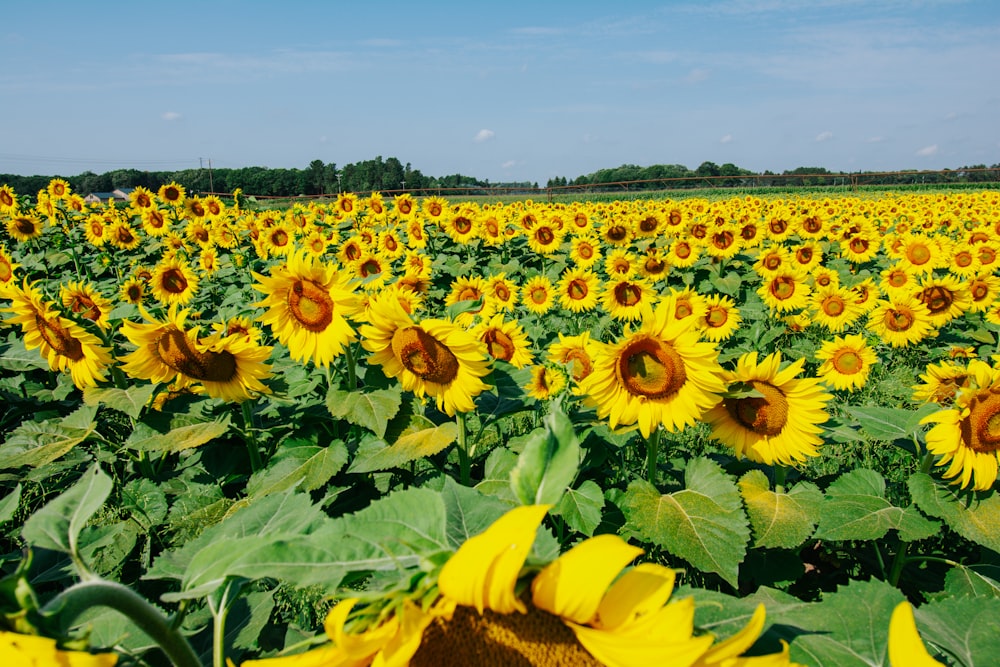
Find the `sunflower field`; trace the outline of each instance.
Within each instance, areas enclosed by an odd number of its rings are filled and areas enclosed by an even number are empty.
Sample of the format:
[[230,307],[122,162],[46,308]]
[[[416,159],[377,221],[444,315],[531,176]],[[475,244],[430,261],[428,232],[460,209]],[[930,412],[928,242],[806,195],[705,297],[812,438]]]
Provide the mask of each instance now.
[[324,665],[658,665],[702,667],[992,665],[1000,649],[1000,191],[983,191],[551,202],[454,202],[436,196],[353,194],[266,211],[238,191],[228,198],[192,195],[176,183],[132,190],[128,202],[89,205],[60,178],[33,196],[0,185],[0,653],[6,664],[306,667]]

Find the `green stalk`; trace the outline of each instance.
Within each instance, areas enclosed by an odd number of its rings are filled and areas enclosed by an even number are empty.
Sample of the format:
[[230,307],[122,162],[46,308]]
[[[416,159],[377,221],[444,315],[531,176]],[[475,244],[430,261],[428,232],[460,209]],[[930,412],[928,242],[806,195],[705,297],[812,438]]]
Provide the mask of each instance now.
[[254,430],[251,409],[248,401],[243,401],[241,405],[244,429],[244,440],[248,451],[252,472],[255,473],[264,468],[260,454],[259,447]]
[[113,609],[127,617],[156,642],[175,667],[202,667],[200,660],[188,642],[155,607],[129,588],[121,584],[101,579],[95,579],[75,584],[58,595],[43,607],[42,612],[59,613],[68,625],[88,609],[101,606]]
[[458,450],[460,469],[460,483],[465,486],[471,486],[471,458],[468,449],[468,439],[466,419],[466,414],[462,412],[456,412],[456,423],[458,427]]
[[346,364],[347,368],[348,384],[347,390],[352,392],[357,389],[357,379],[356,362],[354,357],[352,344],[348,343],[345,347]]
[[230,606],[229,594],[232,584],[231,582],[226,584],[218,609],[213,606],[213,596],[209,596],[208,603],[214,619],[213,626],[213,667],[226,667],[225,654],[225,628]]
[[782,465],[777,465],[774,469],[775,491],[777,493],[785,493],[785,485],[787,474],[787,468]]
[[657,479],[657,468],[661,435],[661,430],[658,425],[646,440],[646,467],[647,479],[649,483],[655,486]]

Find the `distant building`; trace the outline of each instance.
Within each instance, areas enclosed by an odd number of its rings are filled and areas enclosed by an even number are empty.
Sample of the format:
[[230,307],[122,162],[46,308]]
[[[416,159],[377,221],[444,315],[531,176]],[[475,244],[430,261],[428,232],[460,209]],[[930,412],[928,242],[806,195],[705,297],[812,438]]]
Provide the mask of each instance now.
[[129,195],[135,188],[129,187],[125,188],[118,188],[111,192],[93,192],[84,197],[85,202],[93,204],[99,203],[106,204],[113,200],[117,202],[119,201],[123,202],[128,201]]

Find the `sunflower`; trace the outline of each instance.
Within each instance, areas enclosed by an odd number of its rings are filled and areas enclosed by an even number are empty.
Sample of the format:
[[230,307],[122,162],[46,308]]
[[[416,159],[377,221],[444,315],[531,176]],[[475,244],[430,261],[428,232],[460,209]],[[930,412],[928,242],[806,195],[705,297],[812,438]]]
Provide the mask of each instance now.
[[665,278],[668,272],[669,268],[665,254],[658,248],[654,246],[650,246],[646,251],[645,256],[639,258],[638,271],[640,275],[654,283],[659,280]]
[[477,217],[476,223],[479,230],[479,234],[485,245],[492,247],[496,247],[502,245],[506,239],[505,231],[507,228],[507,221],[502,215],[492,209],[486,209],[480,211]]
[[600,242],[596,237],[586,236],[578,236],[571,239],[570,254],[570,260],[579,268],[590,268],[600,259],[601,255]]
[[593,271],[577,268],[565,270],[557,286],[560,305],[564,308],[574,313],[587,312],[593,310],[596,306],[599,298],[600,282],[598,277]]
[[40,219],[33,211],[25,214],[15,214],[7,220],[5,226],[8,234],[18,242],[26,242],[41,236],[45,227]]
[[643,318],[651,310],[656,299],[656,292],[646,280],[641,279],[620,278],[609,280],[606,284],[601,294],[600,300],[604,311],[610,314],[613,319],[621,321],[635,321]]
[[888,638],[888,654],[890,667],[944,667],[944,663],[937,661],[930,655],[919,634],[914,618],[912,606],[908,601],[903,601],[895,607],[890,618]]
[[859,264],[870,261],[877,257],[881,248],[881,244],[879,238],[872,238],[873,233],[869,234],[864,234],[860,233],[844,239],[839,244],[841,257],[849,261],[854,264]]
[[113,363],[110,351],[101,345],[99,339],[72,321],[62,316],[51,301],[46,301],[40,290],[25,280],[22,288],[12,284],[4,288],[3,297],[12,303],[0,310],[14,315],[3,322],[21,325],[25,347],[29,350],[38,348],[42,357],[46,359],[51,370],[69,373],[75,385],[81,389],[95,386],[105,380],[107,368]]
[[158,196],[161,202],[175,208],[183,207],[186,197],[186,192],[184,187],[175,182],[171,182],[160,187],[158,191]]
[[697,323],[705,316],[707,307],[705,298],[692,288],[686,288],[682,290],[675,288],[671,288],[670,295],[673,307],[673,311],[672,316],[679,320],[687,320],[687,318],[692,318],[692,322]]
[[421,200],[420,211],[426,219],[435,223],[439,221],[449,208],[447,200],[441,197],[434,196],[430,196]]
[[947,479],[957,478],[955,483],[981,491],[989,490],[996,480],[1000,450],[1000,369],[993,368],[985,362],[973,359],[968,364],[968,385],[958,389],[953,407],[940,410],[925,417],[921,422],[935,424],[926,434],[927,451],[940,457],[935,465],[949,467],[942,475]]
[[550,279],[543,275],[537,275],[528,279],[522,288],[522,302],[527,310],[537,315],[541,315],[551,310],[555,302],[555,290]]
[[973,247],[966,245],[956,245],[948,266],[948,271],[952,274],[960,278],[968,279],[980,273],[982,269],[982,262],[978,254]]
[[903,296],[886,300],[879,300],[875,308],[868,314],[867,328],[894,347],[904,347],[916,343],[932,334],[933,330],[930,319],[930,313],[926,306],[915,296]]
[[440,223],[444,231],[454,243],[463,245],[471,243],[478,237],[477,214],[472,208],[464,206],[441,217]]
[[108,319],[113,304],[105,298],[89,283],[71,281],[60,287],[60,300],[64,308],[78,316],[96,323],[98,327],[106,331],[110,326]]
[[588,330],[578,335],[566,336],[558,332],[558,342],[551,343],[547,350],[547,357],[550,362],[566,368],[573,380],[578,383],[588,376],[594,370],[594,357],[598,350],[597,347],[591,339]]
[[756,291],[763,301],[773,312],[782,313],[803,308],[808,305],[811,290],[805,279],[805,275],[799,270],[789,267],[780,270],[762,284]]
[[796,267],[802,272],[808,272],[821,264],[823,259],[822,247],[818,241],[808,241],[801,244],[795,245],[791,247],[792,260]]
[[380,365],[386,376],[398,378],[403,389],[412,392],[421,398],[425,395],[435,398],[439,410],[453,417],[458,412],[466,413],[474,409],[474,398],[489,387],[481,379],[490,372],[490,363],[481,343],[472,334],[446,319],[425,319],[416,324],[395,299],[378,297],[371,302],[368,313],[369,323],[360,327],[361,345],[372,354],[368,362]]
[[486,278],[485,291],[486,295],[490,299],[497,311],[504,312],[513,312],[517,303],[519,288],[513,280],[506,278],[506,273],[501,273]]
[[720,228],[714,228],[708,236],[705,246],[705,252],[711,257],[718,259],[727,259],[736,255],[741,249],[742,245],[741,240],[734,226],[727,224]]
[[199,280],[196,274],[187,263],[175,256],[160,261],[152,271],[150,279],[150,289],[153,295],[161,304],[169,306],[175,304],[183,305],[189,302],[194,296],[198,288]]
[[994,305],[1000,292],[1000,277],[987,273],[982,273],[968,280],[966,288],[970,295],[971,301],[968,308],[972,312],[986,312]]
[[137,305],[141,304],[146,294],[146,282],[134,277],[126,280],[122,285],[119,292],[120,298],[130,304]]
[[103,214],[95,213],[89,216],[83,223],[85,237],[90,244],[99,248],[103,246],[107,241],[108,221]]
[[141,242],[140,236],[127,220],[123,219],[119,219],[111,224],[107,232],[107,240],[118,249],[123,250],[132,250],[138,247]]
[[733,448],[737,456],[768,465],[790,465],[803,462],[809,457],[820,455],[817,448],[822,442],[822,425],[827,419],[826,404],[833,397],[825,392],[819,380],[812,378],[797,378],[806,360],[801,358],[782,369],[780,352],[771,353],[758,363],[757,352],[749,352],[738,358],[736,370],[724,373],[729,389],[727,397],[705,415],[704,419],[711,427],[711,437]]
[[[695,598],[672,599],[676,575],[673,569],[647,562],[630,567],[630,563],[644,552],[615,535],[605,534],[586,539],[540,569],[527,566],[536,535],[550,506],[532,505],[511,509],[482,532],[466,540],[436,573],[437,592],[429,592],[423,605],[408,599],[391,609],[388,601],[374,600],[365,605],[357,598],[342,599],[329,613],[323,626],[332,642],[300,656],[247,662],[242,667],[277,667],[282,664],[325,665],[408,665],[419,667],[456,664],[501,667],[512,665],[584,665],[703,667],[710,665],[750,665],[740,655],[752,646],[764,628],[766,612],[759,604],[746,627],[718,644],[712,634],[694,634]],[[775,667],[792,667],[785,642],[780,653],[755,658]]]
[[164,212],[156,208],[144,209],[141,215],[141,223],[144,230],[149,236],[156,237],[164,236],[170,232],[170,222]]
[[13,284],[14,280],[14,273],[16,269],[20,268],[20,264],[14,262],[11,256],[4,245],[0,245],[0,287],[9,284]]
[[901,236],[898,243],[896,252],[899,262],[913,273],[919,275],[931,273],[935,269],[945,266],[948,259],[939,242],[934,238],[920,234],[909,233]]
[[950,360],[946,360],[939,363],[928,364],[925,369],[925,373],[920,375],[921,383],[913,386],[913,400],[920,402],[933,402],[943,406],[951,405],[959,390],[969,386],[970,376],[967,366]]
[[637,424],[644,437],[648,437],[660,425],[670,431],[677,431],[694,423],[720,400],[718,395],[725,389],[717,360],[718,350],[714,344],[702,341],[693,319],[679,320],[674,316],[674,296],[666,299],[644,320],[637,331],[625,335],[623,340],[614,344],[595,343],[596,351],[593,372],[580,381],[579,387],[588,404],[596,407],[599,419],[608,418],[611,428]]
[[682,238],[677,238],[670,245],[666,253],[667,262],[671,266],[677,268],[686,268],[691,266],[699,260],[701,246],[696,244],[690,240]]
[[727,296],[719,294],[713,294],[705,297],[705,310],[704,315],[700,317],[700,325],[703,337],[712,342],[719,342],[729,339],[739,327],[742,319],[733,299]]
[[378,234],[375,242],[375,246],[379,254],[389,260],[395,260],[404,255],[407,251],[406,247],[396,231],[390,229],[382,231]]
[[181,388],[198,382],[209,396],[232,402],[241,402],[270,391],[261,381],[271,376],[270,366],[263,362],[271,355],[271,347],[261,346],[241,333],[226,336],[216,333],[199,340],[196,330],[185,330],[185,322],[189,311],[172,306],[165,320],[158,320],[144,312],[147,323],[138,324],[125,320],[122,327],[124,335],[138,349],[122,357],[122,370],[132,378],[148,380],[155,383],[174,383]]
[[787,247],[781,244],[772,244],[760,250],[753,266],[756,273],[762,277],[766,278],[770,278],[793,264],[793,260],[791,252]]
[[391,262],[377,253],[367,250],[362,256],[353,262],[350,267],[360,282],[360,287],[367,292],[374,292],[383,288],[389,281],[392,276]]
[[407,193],[403,193],[394,197],[392,203],[393,210],[397,218],[401,220],[408,220],[416,211],[416,203],[411,195]]
[[349,218],[355,216],[358,211],[358,199],[356,194],[343,192],[338,195],[333,208],[340,218]]
[[258,318],[261,323],[270,326],[272,333],[289,351],[294,360],[304,362],[311,359],[318,367],[325,367],[344,350],[345,346],[356,340],[356,334],[347,319],[355,314],[359,306],[357,297],[347,278],[333,266],[320,262],[299,249],[290,253],[285,264],[272,266],[269,277],[255,273],[251,274],[259,282],[252,287],[267,296],[253,306],[269,309]]
[[531,250],[538,255],[551,255],[558,250],[564,237],[565,231],[558,228],[550,222],[540,222],[526,233],[528,244]]
[[880,274],[879,288],[883,294],[887,295],[912,294],[918,291],[919,287],[919,276],[903,263],[896,263],[883,270]]
[[486,291],[486,283],[485,279],[477,275],[457,277],[451,284],[449,293],[445,298],[445,307],[455,307],[461,304],[466,308],[455,318],[456,323],[466,326],[470,325],[476,317],[487,318],[491,316],[494,309],[487,298]]
[[928,308],[931,325],[940,328],[953,319],[960,316],[971,308],[972,297],[964,284],[957,277],[950,275],[942,276],[927,276],[921,281],[920,290],[916,297]]
[[559,395],[565,387],[567,379],[565,373],[559,368],[539,364],[532,366],[530,379],[523,387],[527,395],[538,400],[547,400]]
[[505,320],[503,314],[496,314],[488,321],[484,321],[470,329],[470,334],[485,345],[486,352],[492,358],[508,362],[516,368],[523,368],[533,362],[533,354],[531,350],[531,344],[525,332],[518,322]]
[[608,276],[620,278],[626,278],[632,276],[638,269],[639,261],[637,256],[628,250],[623,248],[617,248],[612,250],[604,260],[604,271]]
[[61,649],[56,640],[42,636],[21,634],[0,629],[0,655],[8,665],[19,665],[29,667],[59,666],[72,667],[113,667],[117,664],[118,656],[113,653],[90,653],[85,651]]
[[855,303],[855,296],[849,289],[834,285],[816,289],[812,294],[809,305],[812,312],[813,321],[823,326],[832,332],[839,333],[859,319],[863,313],[862,308]]
[[879,362],[877,353],[869,347],[865,338],[859,334],[853,334],[843,337],[838,336],[831,340],[824,341],[815,355],[817,359],[823,361],[817,372],[823,382],[835,389],[853,391],[865,385],[873,365]]
[[0,186],[0,214],[6,214],[8,215],[16,213],[19,207],[16,194],[13,188],[5,183]]

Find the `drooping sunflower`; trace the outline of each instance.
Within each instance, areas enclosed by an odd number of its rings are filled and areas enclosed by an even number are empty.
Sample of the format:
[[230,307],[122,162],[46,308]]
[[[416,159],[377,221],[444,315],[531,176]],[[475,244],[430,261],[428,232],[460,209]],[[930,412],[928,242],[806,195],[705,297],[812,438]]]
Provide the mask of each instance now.
[[2,307],[0,311],[14,314],[4,322],[21,326],[25,347],[29,350],[38,349],[41,355],[48,363],[51,370],[70,374],[75,385],[79,388],[93,387],[105,380],[108,367],[113,363],[110,351],[101,345],[99,339],[69,319],[63,317],[50,301],[46,301],[41,290],[25,281],[21,288],[11,283],[4,287],[3,297],[12,301],[8,306]]
[[560,306],[574,313],[587,312],[592,310],[596,307],[599,297],[600,281],[597,275],[592,271],[578,268],[571,268],[565,270],[559,281],[557,289]]
[[844,337],[837,336],[832,340],[825,340],[815,355],[817,359],[823,361],[817,372],[821,380],[833,388],[852,392],[864,386],[867,380],[873,365],[879,362],[878,355],[867,343],[866,339],[861,334],[852,334]]
[[905,347],[916,343],[930,335],[933,330],[928,309],[916,296],[902,296],[885,300],[879,300],[876,306],[868,315],[867,328],[894,347]]
[[711,437],[732,448],[738,456],[769,465],[792,465],[803,462],[809,457],[819,455],[818,447],[822,442],[822,425],[827,419],[826,404],[833,397],[825,392],[818,378],[797,378],[806,360],[801,358],[782,369],[780,352],[771,353],[758,362],[757,352],[749,352],[738,358],[736,370],[725,372],[728,396],[706,414],[704,419],[711,427]]
[[0,214],[5,214],[9,215],[14,213],[18,210],[19,206],[16,193],[12,187],[6,184],[2,184],[0,187]]
[[996,481],[1000,452],[1000,371],[981,360],[974,359],[969,362],[967,384],[957,390],[953,406],[928,415],[920,422],[935,424],[926,434],[927,450],[939,458],[935,465],[948,467],[943,476],[966,488],[971,486],[974,490],[983,491],[990,489]]
[[182,261],[178,256],[164,258],[153,268],[150,280],[150,290],[154,297],[163,304],[169,306],[175,304],[184,305],[191,301],[198,289],[199,281],[197,275],[187,262]]
[[673,667],[737,667],[759,663],[775,667],[798,667],[790,662],[788,644],[783,642],[781,653],[746,659],[741,655],[755,643],[765,626],[766,610],[759,604],[746,627],[717,644],[712,634],[696,634],[694,624],[695,598],[672,599],[676,575],[672,569],[655,563],[629,564],[644,552],[611,533],[588,538],[539,570],[526,564],[548,506],[530,505],[510,510],[483,532],[466,540],[437,572],[437,591],[429,593],[423,606],[411,600],[379,614],[385,602],[362,603],[358,598],[343,599],[330,611],[324,624],[331,643],[294,657],[244,662],[242,667],[275,667],[297,665],[406,665],[424,667],[455,664],[482,667],[534,666],[549,667],[560,665],[635,667],[666,665]]
[[489,373],[491,365],[482,343],[465,330],[449,320],[428,318],[415,323],[394,298],[377,297],[369,304],[368,323],[360,326],[361,344],[371,355],[368,362],[380,365],[386,376],[398,378],[403,389],[412,392],[420,398],[427,395],[435,399],[438,409],[452,417],[458,412],[466,413],[474,409],[474,398],[489,387],[481,379]]
[[270,327],[273,334],[288,350],[293,360],[305,362],[311,359],[316,366],[325,367],[358,337],[347,319],[353,317],[359,306],[358,299],[348,278],[334,266],[313,258],[299,248],[288,255],[285,263],[271,267],[269,276],[252,273],[257,282],[253,287],[267,296],[254,306],[269,309],[257,319]]
[[713,343],[702,341],[694,319],[678,320],[674,315],[674,297],[666,298],[643,320],[639,329],[625,335],[621,341],[611,344],[597,343],[593,372],[580,381],[579,387],[588,404],[596,407],[599,419],[607,418],[612,428],[637,424],[644,437],[648,437],[659,425],[670,431],[677,431],[696,422],[706,411],[715,406],[725,388],[722,378],[722,370],[717,361],[718,349]]
[[64,308],[78,316],[96,323],[102,330],[106,330],[110,327],[109,316],[113,306],[111,302],[100,294],[93,285],[85,282],[70,281],[60,287],[60,300]]
[[500,313],[495,315],[488,321],[481,322],[470,329],[470,333],[478,340],[484,344],[487,354],[492,358],[508,362],[516,368],[523,368],[533,362],[533,353],[531,349],[531,344],[524,330],[517,321],[504,319],[504,315]]
[[132,378],[148,380],[155,383],[173,383],[180,388],[198,383],[211,397],[233,402],[241,402],[270,391],[261,381],[271,376],[270,365],[264,363],[271,353],[270,347],[260,345],[246,336],[238,333],[226,336],[216,333],[200,339],[197,329],[189,330],[185,328],[188,311],[172,306],[164,320],[158,320],[144,312],[146,323],[137,324],[127,320],[123,322],[122,330],[126,338],[138,349],[122,357],[122,370]]
[[945,406],[951,405],[960,388],[969,387],[970,377],[967,365],[951,360],[946,360],[941,362],[928,364],[925,369],[925,373],[920,374],[921,383],[913,386],[913,400],[920,402],[933,402]]
[[522,302],[526,309],[537,315],[541,315],[551,310],[555,302],[555,289],[551,281],[547,276],[541,275],[537,275],[528,279],[522,288]]

